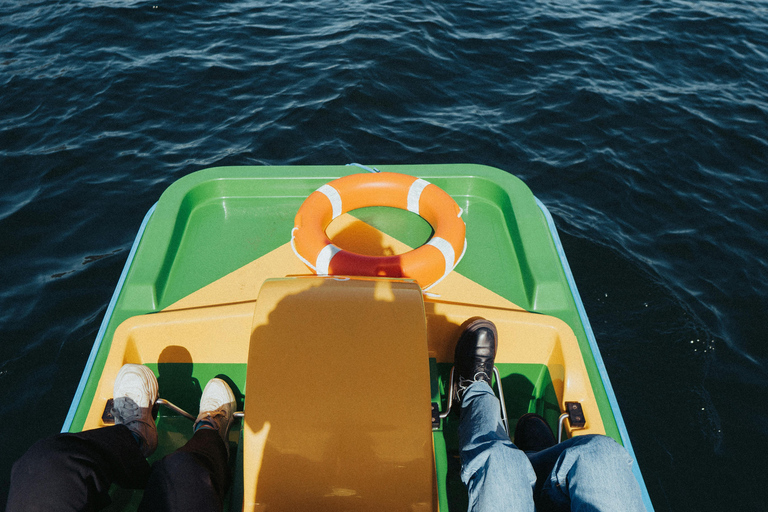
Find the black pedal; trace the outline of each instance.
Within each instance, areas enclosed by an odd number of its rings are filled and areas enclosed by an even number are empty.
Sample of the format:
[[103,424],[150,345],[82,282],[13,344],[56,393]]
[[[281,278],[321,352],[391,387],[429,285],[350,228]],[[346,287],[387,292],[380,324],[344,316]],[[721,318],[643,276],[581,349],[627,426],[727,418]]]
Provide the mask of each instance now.
[[566,405],[569,421],[572,428],[582,428],[586,425],[586,420],[583,412],[581,404],[578,402],[566,402]]
[[432,429],[434,430],[439,429],[440,425],[440,412],[439,407],[437,403],[431,402],[431,415]]
[[115,420],[112,413],[113,405],[113,400],[111,397],[106,403],[105,408],[102,415],[102,422],[106,424],[114,424]]

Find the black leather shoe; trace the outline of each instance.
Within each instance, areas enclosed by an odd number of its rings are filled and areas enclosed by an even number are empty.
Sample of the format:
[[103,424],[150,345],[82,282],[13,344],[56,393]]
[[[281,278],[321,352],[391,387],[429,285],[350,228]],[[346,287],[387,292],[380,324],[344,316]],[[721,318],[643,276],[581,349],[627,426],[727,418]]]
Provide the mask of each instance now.
[[454,362],[455,370],[455,379],[457,383],[456,398],[460,403],[467,387],[474,382],[483,380],[491,385],[494,364],[497,348],[497,331],[495,325],[489,320],[475,317],[468,320],[463,324],[464,329],[456,345]]
[[514,436],[514,444],[521,450],[525,452],[537,452],[551,447],[556,445],[556,439],[551,429],[542,416],[534,413],[527,413],[520,417],[516,426]]

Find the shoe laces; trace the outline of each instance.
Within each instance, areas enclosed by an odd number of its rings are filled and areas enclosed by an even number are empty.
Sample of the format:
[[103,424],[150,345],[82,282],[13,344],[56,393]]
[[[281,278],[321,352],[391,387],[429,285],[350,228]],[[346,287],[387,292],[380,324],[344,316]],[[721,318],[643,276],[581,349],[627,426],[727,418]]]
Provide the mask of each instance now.
[[202,412],[198,419],[196,423],[206,423],[218,429],[220,429],[223,423],[221,422],[226,422],[228,420],[228,416],[226,412],[222,409],[217,409],[215,410]]
[[458,394],[460,399],[462,398],[464,393],[469,386],[474,383],[480,381],[484,381],[489,382],[490,378],[488,374],[484,371],[476,372],[472,379],[469,379],[461,377],[459,378],[457,395]]

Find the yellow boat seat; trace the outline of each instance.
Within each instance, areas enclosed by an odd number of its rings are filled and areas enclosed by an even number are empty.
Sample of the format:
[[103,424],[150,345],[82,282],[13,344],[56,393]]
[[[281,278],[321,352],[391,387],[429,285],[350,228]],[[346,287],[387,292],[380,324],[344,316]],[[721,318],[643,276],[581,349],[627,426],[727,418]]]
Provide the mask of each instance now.
[[435,471],[431,427],[429,361],[425,315],[421,289],[414,281],[376,278],[300,277],[268,280],[262,286],[257,299],[249,351],[243,434],[243,510],[296,511],[415,510],[436,511]]

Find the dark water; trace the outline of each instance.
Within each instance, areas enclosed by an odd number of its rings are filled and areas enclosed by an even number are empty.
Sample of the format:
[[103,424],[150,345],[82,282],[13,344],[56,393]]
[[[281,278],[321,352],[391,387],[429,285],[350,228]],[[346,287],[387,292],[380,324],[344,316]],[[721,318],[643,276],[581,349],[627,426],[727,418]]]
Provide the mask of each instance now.
[[768,9],[762,2],[609,1],[276,1],[0,1],[0,440],[0,502],[4,502],[10,465],[34,439],[59,431],[103,315],[142,216],[168,185],[183,175],[212,165],[476,162],[500,167],[523,178],[555,216],[657,511],[768,510],[768,492],[761,484],[768,451],[768,211]]

